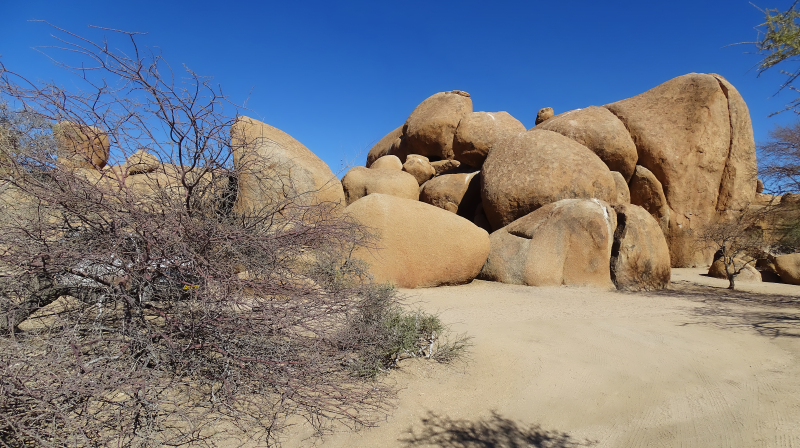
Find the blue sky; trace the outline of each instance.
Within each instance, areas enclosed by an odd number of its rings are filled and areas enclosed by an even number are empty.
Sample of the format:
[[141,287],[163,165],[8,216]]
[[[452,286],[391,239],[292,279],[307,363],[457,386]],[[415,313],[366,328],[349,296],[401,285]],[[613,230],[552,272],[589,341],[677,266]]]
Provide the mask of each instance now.
[[[291,134],[338,171],[349,164],[362,164],[371,145],[404,121],[416,105],[435,92],[458,89],[471,93],[475,111],[507,111],[531,128],[538,110],[549,105],[557,112],[606,103],[633,96],[674,77],[691,72],[716,72],[731,80],[748,103],[757,141],[763,141],[775,123],[788,124],[797,118],[790,112],[767,119],[793,97],[788,93],[774,96],[784,76],[776,71],[758,77],[753,67],[759,60],[752,45],[727,46],[757,39],[754,27],[763,21],[763,14],[746,0],[675,0],[667,2],[617,1],[438,2],[434,1],[293,2],[249,1],[73,1],[5,0],[0,17],[0,54],[7,67],[31,78],[64,82],[64,73],[30,47],[53,44],[48,26],[28,20],[41,19],[95,39],[103,35],[86,27],[92,25],[149,33],[139,43],[159,48],[174,67],[184,64],[200,74],[213,76],[238,103],[248,99],[249,114]],[[788,8],[793,0],[754,0],[758,8]]]

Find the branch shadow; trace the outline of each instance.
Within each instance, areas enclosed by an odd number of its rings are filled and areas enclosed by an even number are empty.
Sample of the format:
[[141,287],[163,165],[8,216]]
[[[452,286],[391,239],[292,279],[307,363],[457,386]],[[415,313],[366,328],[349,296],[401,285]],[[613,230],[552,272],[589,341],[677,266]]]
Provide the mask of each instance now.
[[689,283],[691,284],[674,284],[671,289],[649,292],[650,296],[666,296],[687,299],[701,305],[692,309],[691,314],[699,319],[695,322],[688,322],[683,325],[706,323],[725,328],[751,328],[761,335],[772,338],[782,337],[800,338],[800,296],[776,294],[764,294]]
[[421,419],[421,429],[410,428],[408,437],[400,440],[407,447],[413,447],[434,446],[442,448],[572,448],[596,445],[597,441],[578,441],[565,432],[542,429],[540,425],[533,424],[527,427],[522,426],[510,419],[504,417],[493,410],[491,416],[475,421],[440,416],[432,412],[428,412],[427,416]]

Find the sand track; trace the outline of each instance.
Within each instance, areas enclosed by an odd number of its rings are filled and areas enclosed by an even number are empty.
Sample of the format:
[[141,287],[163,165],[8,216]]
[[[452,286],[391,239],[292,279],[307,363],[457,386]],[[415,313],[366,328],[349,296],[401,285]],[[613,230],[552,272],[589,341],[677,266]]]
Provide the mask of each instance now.
[[[576,288],[532,288],[477,281],[466,286],[404,291],[409,299],[428,311],[435,311],[458,332],[466,332],[475,338],[470,363],[448,366],[408,361],[390,377],[402,387],[396,411],[380,427],[333,434],[316,443],[326,447],[577,447],[800,447],[800,287],[772,284],[741,284],[741,291],[727,292],[726,282],[701,276],[701,270],[674,270],[672,290],[657,293],[631,294]],[[311,446],[302,427],[291,432],[287,446]]]

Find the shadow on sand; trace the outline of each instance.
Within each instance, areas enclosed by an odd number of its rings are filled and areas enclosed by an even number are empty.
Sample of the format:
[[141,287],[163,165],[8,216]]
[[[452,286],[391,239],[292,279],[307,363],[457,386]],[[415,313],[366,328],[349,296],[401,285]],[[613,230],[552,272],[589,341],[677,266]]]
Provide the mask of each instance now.
[[544,430],[538,425],[523,427],[493,411],[490,417],[475,421],[463,420],[456,420],[429,412],[417,427],[409,430],[411,435],[401,441],[408,447],[415,447],[432,446],[444,448],[572,448],[596,445],[595,441],[578,441],[572,438],[569,434],[557,431]]
[[650,292],[649,295],[678,297],[690,300],[700,305],[692,310],[692,314],[699,320],[685,323],[688,325],[705,323],[725,328],[751,328],[761,335],[773,338],[781,337],[800,338],[800,296],[773,294],[762,294],[703,285],[686,282],[681,282],[666,290]]

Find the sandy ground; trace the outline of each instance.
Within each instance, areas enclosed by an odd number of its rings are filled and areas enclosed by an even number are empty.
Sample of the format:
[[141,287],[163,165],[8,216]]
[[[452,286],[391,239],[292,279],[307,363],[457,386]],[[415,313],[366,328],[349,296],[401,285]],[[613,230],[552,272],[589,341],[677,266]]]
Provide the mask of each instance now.
[[700,269],[675,269],[670,291],[632,294],[581,288],[533,288],[478,281],[465,286],[403,291],[418,307],[435,312],[457,332],[466,332],[474,338],[470,362],[448,366],[422,361],[408,361],[388,377],[401,387],[396,410],[378,427],[354,432],[339,432],[317,441],[305,438],[306,429],[299,427],[290,432],[287,446],[362,447],[688,447],[800,447],[800,286],[767,283],[739,284],[740,291],[727,291],[727,281],[705,277]]

